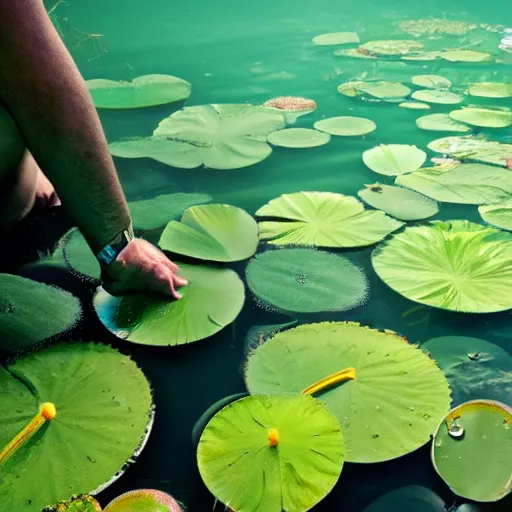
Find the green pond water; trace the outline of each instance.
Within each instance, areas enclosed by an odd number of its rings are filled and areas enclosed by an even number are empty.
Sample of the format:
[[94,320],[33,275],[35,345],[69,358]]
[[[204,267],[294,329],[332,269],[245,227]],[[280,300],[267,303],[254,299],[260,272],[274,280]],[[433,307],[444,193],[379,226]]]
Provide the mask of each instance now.
[[[132,79],[143,74],[166,73],[191,81],[194,90],[186,105],[217,103],[260,103],[279,95],[297,95],[316,99],[318,110],[298,120],[296,127],[312,127],[313,121],[342,114],[373,119],[378,129],[365,137],[334,137],[327,146],[305,150],[275,149],[271,157],[252,167],[229,171],[175,169],[147,159],[128,160],[116,159],[116,166],[129,201],[171,192],[204,192],[212,195],[215,202],[239,206],[253,214],[259,207],[280,194],[305,190],[328,191],[355,196],[362,186],[382,178],[365,167],[361,158],[363,151],[381,143],[413,144],[425,150],[428,143],[444,134],[418,130],[414,120],[426,112],[402,109],[393,104],[360,102],[340,95],[335,89],[341,83],[355,77],[409,82],[412,75],[433,73],[448,77],[455,85],[470,81],[511,79],[512,59],[507,64],[461,65],[444,61],[407,63],[384,60],[372,61],[334,57],[334,47],[313,46],[311,39],[320,33],[355,30],[362,40],[409,38],[396,26],[399,21],[433,16],[472,22],[512,25],[512,5],[506,0],[425,0],[418,2],[395,0],[359,0],[354,2],[326,0],[262,0],[258,2],[190,0],[186,2],[155,0],[143,2],[112,0],[71,0],[63,8],[68,25],[83,32],[104,35],[69,44],[85,78]],[[100,496],[102,502],[133,488],[158,488],[171,494],[193,512],[213,510],[214,499],[201,482],[197,466],[190,432],[201,414],[218,399],[246,390],[240,369],[244,352],[244,338],[250,326],[283,322],[287,317],[262,310],[249,295],[243,310],[234,324],[211,338],[185,347],[164,349],[119,345],[100,327],[89,309],[79,337],[113,342],[137,361],[153,386],[157,410],[154,428],[146,449],[123,477]],[[362,308],[346,313],[316,315],[307,319],[352,320],[381,329],[393,329],[417,343],[439,336],[460,335],[484,338],[511,352],[511,313],[468,315],[418,307],[388,288],[371,269],[369,249],[342,252],[365,271],[370,283],[370,298]],[[413,484],[424,485],[439,493],[451,506],[456,500],[432,468],[428,447],[394,461],[372,465],[346,465],[334,491],[314,511],[362,511],[372,500],[396,488]],[[150,135],[160,120],[174,111],[172,105],[145,109],[100,113],[109,142],[123,137]],[[442,204],[437,219],[465,219],[481,223],[476,206]],[[464,47],[496,51],[499,35],[471,36],[456,38]],[[511,510],[510,500],[484,507],[490,510]],[[511,131],[499,130],[490,136],[500,140],[510,139]],[[449,112],[452,108],[439,105],[425,113]],[[512,106],[511,100],[486,100],[494,105]],[[242,276],[246,263],[232,265]],[[433,40],[432,49],[447,43]]]

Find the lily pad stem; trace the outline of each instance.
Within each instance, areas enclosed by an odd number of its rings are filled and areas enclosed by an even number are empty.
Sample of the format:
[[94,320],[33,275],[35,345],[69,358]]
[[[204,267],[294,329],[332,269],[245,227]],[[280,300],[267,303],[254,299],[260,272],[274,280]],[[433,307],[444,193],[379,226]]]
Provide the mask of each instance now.
[[336,384],[344,382],[348,380],[354,380],[356,377],[356,372],[355,368],[347,368],[332,374],[318,381],[302,391],[302,394],[307,395],[312,395]]

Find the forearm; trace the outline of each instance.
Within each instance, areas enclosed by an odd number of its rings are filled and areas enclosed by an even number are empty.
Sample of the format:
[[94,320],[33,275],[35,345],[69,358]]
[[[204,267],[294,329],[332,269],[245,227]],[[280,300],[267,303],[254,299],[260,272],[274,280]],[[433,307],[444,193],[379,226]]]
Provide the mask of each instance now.
[[129,215],[125,199],[108,149],[100,122],[86,86],[72,59],[51,23],[40,0],[0,0],[0,53],[2,60],[0,71],[0,95],[8,106],[22,131],[29,149],[40,166],[53,184],[63,203],[94,249],[98,249],[107,243],[129,224]]

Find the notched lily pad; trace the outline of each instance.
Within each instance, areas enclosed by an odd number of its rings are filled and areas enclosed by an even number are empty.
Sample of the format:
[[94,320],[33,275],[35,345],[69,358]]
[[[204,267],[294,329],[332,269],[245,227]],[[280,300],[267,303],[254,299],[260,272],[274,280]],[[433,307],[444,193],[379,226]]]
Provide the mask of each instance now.
[[428,131],[440,131],[455,132],[466,133],[471,131],[471,127],[452,119],[448,114],[437,113],[434,114],[423,116],[416,120],[416,124],[420,129]]
[[415,146],[411,145],[397,144],[392,144],[388,145],[382,144],[381,145],[365,151],[362,156],[364,164],[375,172],[389,176],[395,176],[415,171],[421,167],[426,159],[426,153]]
[[401,100],[411,93],[411,89],[402,83],[385,81],[352,81],[350,82],[346,82],[338,86],[338,92],[346,96],[355,97],[372,101],[378,101]]

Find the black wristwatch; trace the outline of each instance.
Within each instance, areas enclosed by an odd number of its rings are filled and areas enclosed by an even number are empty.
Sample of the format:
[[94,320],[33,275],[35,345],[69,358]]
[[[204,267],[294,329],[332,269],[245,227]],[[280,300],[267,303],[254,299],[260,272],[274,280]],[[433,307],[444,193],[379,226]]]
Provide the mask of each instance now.
[[128,245],[130,241],[134,239],[134,234],[132,225],[130,223],[130,226],[121,232],[104,247],[95,255],[100,265],[103,274],[106,269],[118,256],[124,248]]

